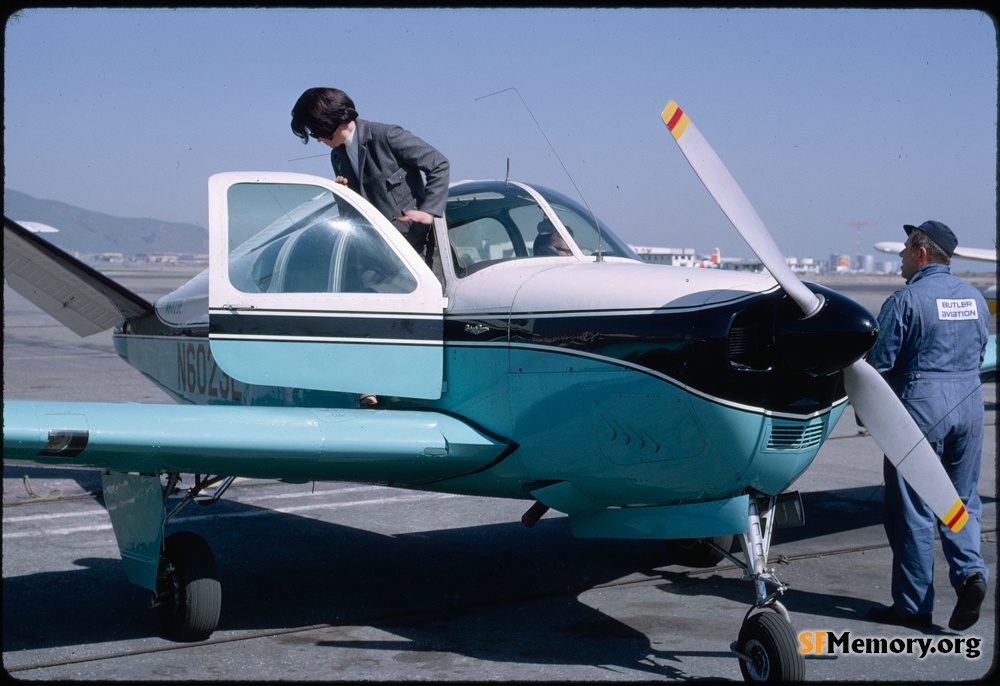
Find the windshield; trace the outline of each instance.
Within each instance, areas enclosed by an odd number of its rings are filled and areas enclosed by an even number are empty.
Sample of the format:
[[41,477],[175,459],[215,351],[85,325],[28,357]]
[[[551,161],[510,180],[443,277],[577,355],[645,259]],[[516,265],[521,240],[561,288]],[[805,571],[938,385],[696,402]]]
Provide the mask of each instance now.
[[[460,183],[450,189],[446,216],[455,269],[458,276],[462,277],[496,263],[516,259],[546,256],[597,255],[599,242],[602,255],[638,259],[628,246],[617,238],[604,224],[600,223],[600,241],[597,227],[587,211],[578,203],[557,192],[537,186],[531,186],[550,206],[569,234],[562,234],[549,220],[536,198],[521,185],[496,181]],[[559,251],[539,249],[542,244],[553,242],[538,240],[555,232],[565,245],[576,244],[576,253],[571,246]]]
[[556,191],[532,184],[532,188],[546,200],[564,225],[569,229],[574,241],[584,255],[597,255],[599,246],[603,256],[621,257],[639,259],[629,246],[615,235],[602,220],[595,226],[595,218],[583,205]]

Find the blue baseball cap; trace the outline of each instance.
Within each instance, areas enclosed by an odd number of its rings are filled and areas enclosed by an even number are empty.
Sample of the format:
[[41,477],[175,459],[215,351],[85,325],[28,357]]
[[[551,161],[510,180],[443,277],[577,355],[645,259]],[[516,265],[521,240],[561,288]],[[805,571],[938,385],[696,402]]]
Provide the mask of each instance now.
[[908,225],[904,225],[904,229],[908,235],[914,230],[919,230],[925,234],[946,253],[949,258],[951,258],[958,243],[956,236],[948,226],[940,222],[933,220],[929,220],[918,226]]

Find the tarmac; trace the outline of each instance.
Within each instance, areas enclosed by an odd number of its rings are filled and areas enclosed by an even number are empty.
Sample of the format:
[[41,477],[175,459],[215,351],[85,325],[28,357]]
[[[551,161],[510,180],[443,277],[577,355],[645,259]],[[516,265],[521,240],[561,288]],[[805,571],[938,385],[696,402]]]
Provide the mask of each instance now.
[[[741,680],[738,659],[729,651],[755,593],[728,560],[708,570],[678,566],[662,542],[573,539],[565,517],[551,512],[530,530],[519,522],[529,503],[337,483],[291,485],[268,481],[239,481],[215,506],[186,508],[169,526],[197,531],[213,545],[224,594],[220,625],[209,641],[179,645],[161,637],[145,591],[126,582],[99,489],[100,479],[90,472],[3,468],[3,667],[18,680],[349,681],[610,681]],[[956,596],[947,582],[947,565],[938,548],[934,628],[923,630],[888,627],[865,621],[868,608],[889,603],[890,554],[882,527],[882,455],[872,438],[859,429],[850,406],[810,468],[795,484],[805,506],[805,526],[776,531],[769,556],[776,575],[790,587],[782,598],[805,656],[807,681],[979,681],[991,676],[996,666],[996,385],[984,384],[986,427],[981,483],[983,552],[992,575],[980,622],[963,633],[946,629]],[[81,340],[4,287],[4,398],[172,402],[113,353],[108,333]],[[129,274],[120,280],[150,299],[180,283],[174,274]],[[888,294],[861,287],[874,303]]]

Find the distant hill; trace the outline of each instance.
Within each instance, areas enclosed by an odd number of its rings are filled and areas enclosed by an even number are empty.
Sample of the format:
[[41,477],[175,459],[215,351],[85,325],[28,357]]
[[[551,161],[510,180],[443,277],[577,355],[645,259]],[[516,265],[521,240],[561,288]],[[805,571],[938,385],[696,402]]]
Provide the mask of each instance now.
[[208,254],[208,233],[196,224],[169,222],[146,218],[122,218],[83,209],[60,202],[35,198],[24,193],[4,188],[4,213],[9,219],[44,223],[58,229],[58,233],[48,233],[43,237],[69,253],[100,253],[115,252],[130,256],[149,254]]

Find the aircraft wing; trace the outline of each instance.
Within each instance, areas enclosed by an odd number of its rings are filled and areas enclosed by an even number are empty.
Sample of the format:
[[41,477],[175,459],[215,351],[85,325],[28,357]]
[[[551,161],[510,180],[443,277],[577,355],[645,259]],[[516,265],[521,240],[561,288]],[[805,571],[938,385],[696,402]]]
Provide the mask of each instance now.
[[[993,249],[974,248],[958,246],[954,250],[953,257],[962,258],[975,261],[997,262],[997,251]],[[898,242],[879,242],[874,244],[875,249],[884,253],[896,255],[903,249],[904,243]]]
[[25,221],[22,220],[18,222],[22,227],[34,233],[54,233],[58,232],[58,229],[42,223],[37,222]]
[[514,450],[518,445],[472,426],[453,416],[435,412],[386,410],[108,403],[4,400],[3,452],[5,465],[55,467],[138,473],[177,472],[280,479],[288,481],[339,480],[384,483],[390,474],[393,485],[413,487],[486,469]]
[[976,261],[997,262],[997,252],[995,249],[969,248],[970,247],[957,246],[954,251],[954,257],[958,257]]
[[153,310],[153,305],[36,235],[33,231],[4,216],[4,274],[9,286],[80,336],[84,337],[109,329],[123,319],[136,317]]
[[874,248],[880,252],[884,253],[897,255],[903,249],[904,243],[900,242],[882,241],[884,242],[878,242],[874,244]]

